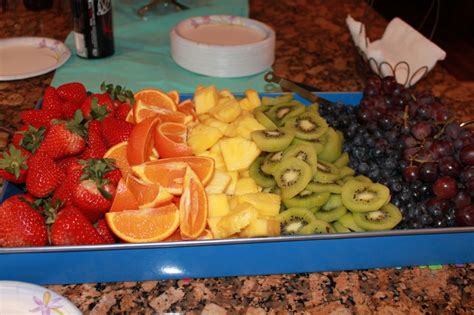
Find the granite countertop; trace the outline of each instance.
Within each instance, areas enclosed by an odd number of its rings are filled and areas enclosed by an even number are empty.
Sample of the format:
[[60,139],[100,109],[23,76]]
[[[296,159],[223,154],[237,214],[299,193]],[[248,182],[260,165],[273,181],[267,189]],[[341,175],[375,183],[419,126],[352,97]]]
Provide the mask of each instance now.
[[[68,298],[84,312],[89,314],[135,313],[140,314],[189,311],[193,313],[224,314],[244,313],[249,314],[281,313],[346,314],[474,314],[474,264],[458,266],[441,266],[434,268],[375,269],[371,270],[282,275],[135,282],[52,285],[47,287]],[[357,60],[344,20],[348,13],[367,24],[369,38],[379,38],[387,22],[362,1],[285,0],[272,2],[261,0],[250,0],[250,16],[274,26],[277,34],[276,61],[273,68],[277,75],[314,86],[325,91],[358,91],[363,85],[362,77],[358,71]],[[21,9],[4,13],[0,17],[0,38],[24,35],[48,36],[63,40],[71,29],[69,18],[55,8],[41,13],[27,12]],[[35,78],[0,83],[0,126],[15,129],[19,126],[19,112],[23,109],[32,108],[52,79],[53,72]],[[431,89],[438,96],[464,120],[474,116],[474,93],[442,68],[442,63],[419,84],[420,88]],[[0,147],[8,141],[7,134],[0,132]]]

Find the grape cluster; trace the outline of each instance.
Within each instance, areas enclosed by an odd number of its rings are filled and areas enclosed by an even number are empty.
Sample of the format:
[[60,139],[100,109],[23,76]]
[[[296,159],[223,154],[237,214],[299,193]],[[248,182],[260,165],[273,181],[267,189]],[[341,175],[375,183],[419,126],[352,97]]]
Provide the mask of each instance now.
[[399,228],[448,227],[457,225],[466,226],[474,226],[474,205],[471,200],[474,195],[474,141],[472,132],[468,129],[461,128],[451,112],[430,92],[419,92],[398,84],[393,77],[379,78],[374,76],[367,79],[363,97],[359,106],[351,107],[340,104],[320,106],[320,112],[332,126],[342,131],[346,140],[343,148],[350,154],[350,165],[356,172],[388,186],[392,193],[392,203],[399,207],[403,215],[403,220]]

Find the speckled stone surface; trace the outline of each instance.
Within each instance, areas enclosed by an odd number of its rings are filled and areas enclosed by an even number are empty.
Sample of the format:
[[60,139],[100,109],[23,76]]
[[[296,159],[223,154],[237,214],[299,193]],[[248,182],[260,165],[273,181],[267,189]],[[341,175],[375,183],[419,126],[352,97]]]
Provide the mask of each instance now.
[[[191,314],[396,314],[474,314],[474,264],[460,266],[445,266],[436,270],[425,268],[381,269],[358,271],[205,279],[186,279],[180,280],[70,285],[52,285],[47,287],[70,299],[86,314],[158,314],[169,312],[184,312]],[[276,61],[274,67],[277,75],[315,86],[324,91],[358,91],[363,85],[362,75],[358,70],[356,55],[343,19],[349,13],[367,24],[369,37],[373,39],[380,37],[387,22],[367,6],[364,1],[282,0],[276,1],[250,0],[251,16],[273,26],[277,33]],[[54,10],[34,14],[20,9],[0,15],[0,38],[24,35],[36,35],[64,39],[70,29],[70,19]],[[19,110],[33,107],[53,77],[51,73],[39,77],[18,81],[0,82],[0,126],[12,129],[19,128]],[[456,80],[439,65],[433,72],[419,84],[421,88],[431,89],[464,120],[474,116],[474,91]],[[0,144],[6,142],[6,134],[0,131]]]

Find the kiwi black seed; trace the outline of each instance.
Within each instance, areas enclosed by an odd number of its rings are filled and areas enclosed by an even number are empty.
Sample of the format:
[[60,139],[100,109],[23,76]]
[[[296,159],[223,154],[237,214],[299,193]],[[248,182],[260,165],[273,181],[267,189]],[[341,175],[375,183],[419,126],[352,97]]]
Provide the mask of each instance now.
[[341,192],[342,185],[341,185],[337,183],[320,183],[313,181],[312,181],[307,185],[306,189],[310,190],[314,192],[321,193],[325,192],[329,193],[340,194]]
[[316,219],[316,220],[308,224],[302,228],[299,232],[299,234],[305,235],[318,234],[323,234],[334,233],[336,232],[334,228],[329,223],[322,220]]
[[362,228],[366,230],[371,231],[389,230],[394,228],[402,219],[402,215],[400,211],[397,207],[390,203],[388,203],[378,210],[370,212],[358,213],[353,213],[355,223]]
[[297,101],[292,101],[287,103],[275,105],[266,113],[269,118],[278,126],[283,126],[285,122],[289,119],[298,115],[305,112],[305,106]]
[[289,157],[295,157],[305,162],[311,167],[312,171],[312,176],[314,176],[317,170],[317,153],[315,147],[308,144],[292,144],[286,149],[284,151],[282,159],[283,160]]
[[299,234],[299,231],[307,225],[311,223],[316,220],[314,214],[310,211],[304,208],[290,208],[280,213],[276,217],[280,224],[281,235],[294,235]]
[[343,203],[348,209],[354,212],[366,212],[378,210],[390,200],[390,190],[385,186],[378,183],[367,183],[356,180],[351,180],[342,185],[341,195]]
[[251,165],[250,164],[249,171],[250,177],[254,179],[257,185],[262,186],[260,187],[268,188],[276,186],[276,183],[272,175],[267,174],[262,171],[261,167],[265,158],[262,156],[258,156],[254,161]]
[[327,122],[322,117],[315,113],[311,112],[306,112],[299,115],[288,119],[284,126],[295,132],[296,137],[307,140],[317,139],[325,134],[329,128]]
[[332,128],[330,127],[324,135],[319,139],[324,145],[322,152],[318,154],[318,158],[324,161],[331,163],[335,161],[340,157],[342,153],[343,137]]
[[289,146],[292,141],[294,137],[294,132],[282,128],[271,130],[267,129],[261,130],[256,130],[251,132],[251,138],[256,144],[259,149],[266,152],[276,152],[281,151],[285,149]]
[[343,152],[338,159],[333,162],[334,166],[338,167],[336,168],[341,168],[348,165],[350,160],[349,155],[347,152]]
[[318,161],[316,174],[314,176],[314,180],[315,182],[324,183],[335,183],[339,178],[340,180],[340,170],[336,167],[333,164],[321,161]]
[[301,207],[309,209],[316,207],[320,207],[327,202],[330,196],[330,193],[316,193],[306,189],[301,192],[295,196],[291,198],[282,198],[282,202],[287,208],[296,207]]
[[365,231],[365,230],[356,224],[354,218],[353,214],[350,212],[348,212],[337,220],[336,222],[340,223],[340,224],[349,229],[353,232],[361,232]]
[[294,157],[290,157],[286,159],[279,162],[274,171],[273,170],[273,175],[276,181],[277,186],[281,188],[281,194],[282,198],[288,199],[293,197],[305,189],[312,177],[312,171],[309,165],[301,160]]
[[271,175],[278,164],[281,160],[283,155],[283,150],[279,152],[269,153],[265,158],[264,162],[261,166],[262,171],[267,174]]

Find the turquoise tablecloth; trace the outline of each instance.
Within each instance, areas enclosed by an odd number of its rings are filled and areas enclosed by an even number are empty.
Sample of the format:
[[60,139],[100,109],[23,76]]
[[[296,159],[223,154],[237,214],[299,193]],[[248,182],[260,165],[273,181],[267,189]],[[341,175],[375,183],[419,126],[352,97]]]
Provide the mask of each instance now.
[[221,14],[248,16],[248,2],[244,0],[190,0],[181,2],[189,5],[192,9],[162,16],[150,14],[146,20],[142,20],[135,12],[142,5],[148,1],[118,0],[113,0],[115,54],[111,57],[100,59],[83,59],[76,56],[72,32],[66,39],[66,43],[73,53],[70,60],[63,66],[56,71],[52,85],[57,86],[63,83],[77,81],[84,83],[88,90],[97,91],[102,81],[123,85],[134,90],[150,87],[155,87],[165,90],[175,89],[181,92],[193,92],[197,85],[215,85],[219,88],[227,88],[235,92],[243,91],[248,88],[253,88],[259,91],[264,91],[265,83],[261,74],[243,78],[217,78],[198,75],[183,69],[174,62],[170,55],[169,32],[178,22],[189,17],[202,15]]

